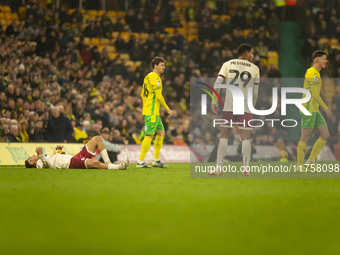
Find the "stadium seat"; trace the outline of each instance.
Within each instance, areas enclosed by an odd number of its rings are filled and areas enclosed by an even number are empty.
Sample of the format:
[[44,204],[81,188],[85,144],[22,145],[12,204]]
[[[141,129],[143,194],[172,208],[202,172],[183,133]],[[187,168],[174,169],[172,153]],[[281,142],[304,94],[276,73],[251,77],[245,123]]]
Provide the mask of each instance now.
[[177,31],[182,35],[185,37],[187,36],[187,29],[185,28],[177,28]]
[[109,55],[109,59],[112,60],[116,58],[118,54],[119,53],[110,53]]
[[221,18],[220,19],[220,15],[212,15],[212,20],[216,20],[216,21],[220,22]]
[[117,22],[117,17],[109,16],[111,17],[109,17],[113,25],[114,24]]
[[104,47],[103,45],[98,45],[98,51],[101,52],[103,51]]
[[75,10],[76,9],[68,9],[68,15],[71,15]]
[[197,35],[198,33],[198,29],[196,28],[188,28],[188,32],[187,32],[189,37],[189,35]]
[[113,46],[105,46],[105,47],[109,53],[115,53],[116,52],[116,48]]
[[90,44],[93,45],[99,45],[100,43],[100,39],[98,38],[91,38],[90,40]]
[[90,45],[91,43],[90,38],[88,37],[84,37],[84,44],[86,45]]
[[141,40],[139,41],[143,41],[142,42],[147,40],[149,38],[149,34],[147,33],[140,33],[139,39]]
[[130,61],[126,61],[125,64],[125,66],[131,66],[132,71],[134,72],[136,68],[136,66],[134,62],[135,61],[128,60]]
[[247,29],[243,30],[243,37],[246,38],[247,38],[249,33],[252,32],[252,29]]
[[11,13],[7,12],[8,13],[4,13],[4,19],[7,20],[12,20],[12,16]]
[[2,12],[7,13],[11,13],[12,12],[10,7],[6,5],[4,6],[2,6],[1,11]]
[[135,61],[136,68],[137,68],[142,65],[142,61]]
[[318,44],[322,46],[323,45],[326,43],[330,45],[330,42],[328,38],[320,38],[318,42]]
[[97,10],[89,10],[89,14],[92,18],[93,16],[96,17],[97,15]]
[[122,11],[118,11],[120,12],[117,12],[117,17],[122,18],[124,18],[126,14],[126,13]]
[[120,53],[120,59],[121,59],[124,60],[122,59],[126,60],[130,60],[130,55],[126,53],[122,53],[121,55]]
[[114,11],[108,11],[107,14],[108,17],[117,17],[117,13]]
[[193,28],[198,29],[198,23],[194,21],[190,21],[189,23],[188,21],[188,28]]
[[26,7],[20,6],[18,11],[20,20],[25,20],[27,17],[26,13],[27,9]]
[[127,32],[123,32],[120,34],[122,39],[126,42],[128,42],[130,39],[130,34]]
[[101,17],[105,12],[105,10],[98,10],[97,12],[97,16]]
[[198,36],[193,34],[192,35],[188,35],[187,38],[188,41],[191,41],[195,39],[198,40]]
[[221,17],[221,22],[223,22],[227,19],[231,20],[231,17],[228,15],[221,15],[220,19]]
[[104,45],[110,45],[110,39],[106,38],[101,38],[100,41],[100,45],[106,46]]
[[173,34],[175,30],[175,28],[171,27],[167,27],[164,29],[164,33],[165,32],[169,34]]
[[112,32],[111,34],[112,38],[117,38],[119,34],[119,32]]
[[335,38],[334,38],[330,40],[331,47],[334,48],[338,48],[339,44],[339,40]]
[[76,42],[77,44],[80,40],[80,37],[74,37],[75,44]]

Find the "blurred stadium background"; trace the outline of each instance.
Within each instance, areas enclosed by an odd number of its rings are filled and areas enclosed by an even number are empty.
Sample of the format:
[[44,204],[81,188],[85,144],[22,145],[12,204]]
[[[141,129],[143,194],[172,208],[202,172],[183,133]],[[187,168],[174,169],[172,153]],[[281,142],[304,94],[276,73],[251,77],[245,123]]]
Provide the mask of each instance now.
[[[255,64],[261,68],[261,78],[271,78],[275,82],[261,86],[259,108],[270,105],[268,88],[281,86],[275,78],[303,78],[305,70],[311,65],[311,53],[318,48],[327,51],[329,63],[322,73],[322,78],[337,78],[340,74],[340,63],[339,40],[340,34],[339,11],[340,5],[338,0],[293,1],[271,0],[215,1],[177,1],[143,0],[139,1],[119,0],[110,1],[100,0],[87,1],[69,0],[38,0],[34,1],[4,0],[0,2],[1,63],[0,100],[2,112],[0,142],[12,141],[11,126],[18,125],[18,132],[13,134],[16,142],[52,142],[46,129],[48,120],[51,116],[51,105],[60,105],[60,111],[71,121],[74,131],[66,140],[72,143],[82,143],[105,127],[110,129],[110,141],[123,145],[141,144],[144,121],[141,115],[141,105],[140,90],[143,79],[150,70],[150,60],[157,55],[167,59],[167,69],[163,77],[165,98],[175,113],[170,120],[163,111],[161,114],[166,131],[165,144],[183,146],[195,141],[195,136],[190,136],[189,121],[190,103],[189,82],[192,77],[216,77],[222,63],[236,56],[235,48],[242,42],[247,42],[255,46]],[[299,129],[254,129],[252,136],[254,145],[275,146],[280,150],[289,148],[289,159],[295,160],[294,148],[299,138]],[[340,81],[330,79],[323,84],[322,97],[336,115],[336,120],[328,121],[331,136],[327,145],[339,160]],[[213,145],[217,137],[207,125],[200,125],[200,129],[195,133],[203,143]],[[238,133],[236,129],[230,142],[234,149],[239,145]]]
[[[312,173],[291,173],[291,178],[241,178],[223,179],[189,178],[189,164],[170,163],[168,169],[136,169],[132,166],[128,171],[108,171],[69,169],[25,169],[21,164],[34,150],[36,144],[42,142],[48,154],[53,151],[47,124],[51,114],[51,105],[60,105],[60,112],[74,125],[65,145],[70,152],[72,147],[79,151],[82,143],[105,128],[110,129],[110,141],[121,145],[132,158],[138,158],[144,123],[141,110],[140,88],[144,77],[150,70],[150,60],[157,55],[167,59],[167,69],[163,76],[165,99],[175,113],[171,119],[161,112],[166,131],[165,153],[189,160],[180,147],[188,149],[189,142],[210,146],[212,151],[217,135],[211,133],[207,123],[194,122],[194,136],[190,135],[190,77],[216,77],[222,63],[236,56],[235,48],[242,42],[252,43],[256,50],[256,64],[261,68],[261,77],[273,80],[268,86],[280,87],[282,79],[293,78],[303,79],[305,71],[311,64],[310,56],[315,49],[325,49],[330,60],[321,77],[331,79],[323,84],[322,96],[336,116],[336,121],[328,123],[332,137],[328,143],[329,155],[339,156],[339,145],[340,84],[336,79],[340,74],[339,40],[340,36],[339,1],[326,0],[296,1],[268,0],[236,1],[102,0],[34,0],[0,0],[0,105],[1,109],[0,156],[0,254],[240,254],[339,254],[339,178],[322,179]],[[300,130],[264,129],[253,131],[253,146],[267,146],[268,150],[294,148]],[[238,134],[235,128],[230,151],[237,156],[239,144]],[[263,86],[260,104],[265,107],[269,104],[267,86]],[[211,154],[208,150],[203,160],[209,160]],[[329,162],[335,166],[339,167],[338,162]],[[12,165],[4,166],[9,159]],[[269,162],[278,165],[282,162]]]

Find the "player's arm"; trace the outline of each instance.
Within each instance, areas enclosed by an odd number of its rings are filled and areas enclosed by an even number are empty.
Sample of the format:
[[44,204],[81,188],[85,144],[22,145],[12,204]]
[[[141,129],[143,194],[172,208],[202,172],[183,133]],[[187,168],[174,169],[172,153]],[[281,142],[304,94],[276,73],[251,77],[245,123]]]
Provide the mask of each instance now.
[[311,90],[311,97],[323,108],[321,109],[327,110],[328,108],[327,106],[322,99],[318,90],[318,86],[316,85],[309,84],[312,86],[310,86]]
[[154,91],[156,96],[156,100],[158,100],[161,106],[167,111],[169,110],[169,108],[165,101],[163,96],[161,92],[161,89],[158,87],[159,88],[155,88]]
[[50,166],[43,153],[43,151],[41,147],[37,147],[36,150],[37,155],[38,155],[41,160],[43,164],[43,168],[50,168]]
[[[219,72],[218,76],[215,81],[214,86],[215,91],[216,89],[217,94],[219,94],[220,90],[220,88],[216,88],[217,83],[218,84],[222,84],[227,76],[228,70],[227,65],[228,64],[224,63],[221,68]],[[218,99],[216,94],[215,93],[213,94],[214,100],[212,102],[212,110],[216,115],[219,107],[213,103],[216,101],[216,103]]]

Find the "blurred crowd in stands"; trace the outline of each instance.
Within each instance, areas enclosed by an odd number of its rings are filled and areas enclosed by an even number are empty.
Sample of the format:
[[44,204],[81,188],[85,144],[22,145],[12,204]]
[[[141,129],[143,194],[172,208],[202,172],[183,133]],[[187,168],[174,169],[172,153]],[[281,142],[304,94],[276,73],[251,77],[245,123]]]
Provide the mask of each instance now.
[[[0,29],[1,64],[0,69],[0,102],[2,114],[0,139],[4,142],[82,142],[99,133],[102,128],[107,127],[110,131],[110,141],[120,144],[140,144],[143,137],[144,119],[141,114],[142,106],[140,91],[144,78],[151,70],[150,62],[156,56],[165,57],[167,69],[162,77],[165,100],[174,112],[174,116],[170,118],[161,110],[161,115],[166,131],[165,143],[179,145],[188,144],[192,138],[189,134],[190,110],[190,77],[216,77],[222,64],[232,58],[236,58],[236,47],[243,42],[248,42],[255,47],[255,64],[259,66],[261,71],[261,78],[280,78],[277,59],[275,63],[268,62],[268,51],[277,52],[279,48],[278,28],[282,13],[272,0],[252,1],[254,5],[245,4],[241,1],[231,1],[227,3],[210,1],[204,2],[188,1],[186,5],[177,6],[178,1],[128,1],[128,5],[124,7],[125,1],[115,1],[120,10],[114,18],[106,11],[94,17],[89,9],[98,9],[98,1],[88,1],[88,11],[77,9],[77,1],[63,1],[58,10],[54,4],[45,6],[41,3],[28,4],[25,8],[24,20],[13,20],[4,30]],[[270,134],[264,129],[253,134],[257,144],[272,144],[287,131],[278,129],[275,134]],[[203,131],[197,135],[207,143],[214,142],[215,134]],[[310,10],[310,21],[322,29],[322,24],[318,22],[322,14],[311,15],[316,11]],[[109,46],[88,43],[97,38],[109,39]],[[12,1],[12,13],[20,13],[21,1]],[[340,63],[340,54],[333,57]],[[320,36],[318,31],[310,36]],[[331,11],[335,16],[338,12]],[[74,12],[68,9],[75,8]]]

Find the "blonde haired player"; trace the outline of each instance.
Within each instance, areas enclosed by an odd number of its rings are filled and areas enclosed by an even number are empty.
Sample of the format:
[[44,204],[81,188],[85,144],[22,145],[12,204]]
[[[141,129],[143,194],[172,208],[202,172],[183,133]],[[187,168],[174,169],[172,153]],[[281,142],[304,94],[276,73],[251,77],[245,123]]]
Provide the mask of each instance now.
[[[217,78],[215,84],[222,84],[224,80],[226,84],[237,86],[243,93],[245,99],[247,99],[248,90],[249,86],[253,88],[253,104],[255,105],[258,97],[258,93],[260,78],[260,72],[258,67],[252,63],[254,58],[254,51],[253,46],[244,43],[239,46],[237,50],[238,55],[238,59],[233,59],[226,62],[222,65]],[[242,141],[242,151],[244,171],[243,175],[249,175],[248,171],[251,154],[250,132],[252,129],[247,122],[252,119],[252,114],[248,108],[248,104],[244,101],[244,115],[233,115],[233,99],[230,91],[226,89],[226,92],[222,118],[229,122],[225,125],[221,125],[221,133],[217,153],[217,169],[221,169],[223,165],[223,160],[227,152],[228,140],[233,127],[229,125],[231,121],[240,123],[238,125],[240,130],[240,134]],[[213,102],[212,106],[212,110],[216,115],[218,110],[217,106]],[[219,170],[210,172],[210,174],[216,175],[220,175],[223,173]],[[216,90],[219,94],[220,89],[216,88]],[[217,97],[214,93],[215,101]]]
[[141,93],[141,96],[143,100],[143,111],[142,113],[145,117],[145,135],[144,139],[142,143],[140,156],[137,164],[137,168],[152,168],[143,162],[146,155],[149,150],[153,137],[156,134],[154,145],[154,160],[152,164],[153,167],[157,167],[166,168],[167,166],[162,163],[159,156],[165,134],[164,127],[159,115],[159,109],[161,105],[171,117],[172,111],[168,106],[165,101],[162,95],[162,91],[163,87],[162,82],[160,76],[164,71],[166,62],[163,58],[159,57],[155,57],[151,63],[154,72],[151,72],[145,77]]
[[311,153],[309,158],[306,163],[309,164],[314,163],[316,158],[321,151],[323,147],[326,143],[330,135],[328,129],[327,125],[322,115],[319,110],[320,105],[324,109],[326,114],[329,119],[333,118],[333,115],[331,111],[323,101],[320,96],[320,92],[322,83],[321,80],[320,71],[326,66],[327,60],[326,53],[320,50],[316,50],[312,55],[313,62],[313,66],[306,71],[304,83],[303,87],[311,92],[311,99],[302,105],[313,115],[309,116],[305,115],[300,111],[301,119],[301,135],[300,140],[298,144],[297,151],[297,171],[305,171],[304,163],[306,147],[313,129],[316,128],[320,134],[320,136],[314,145]]

